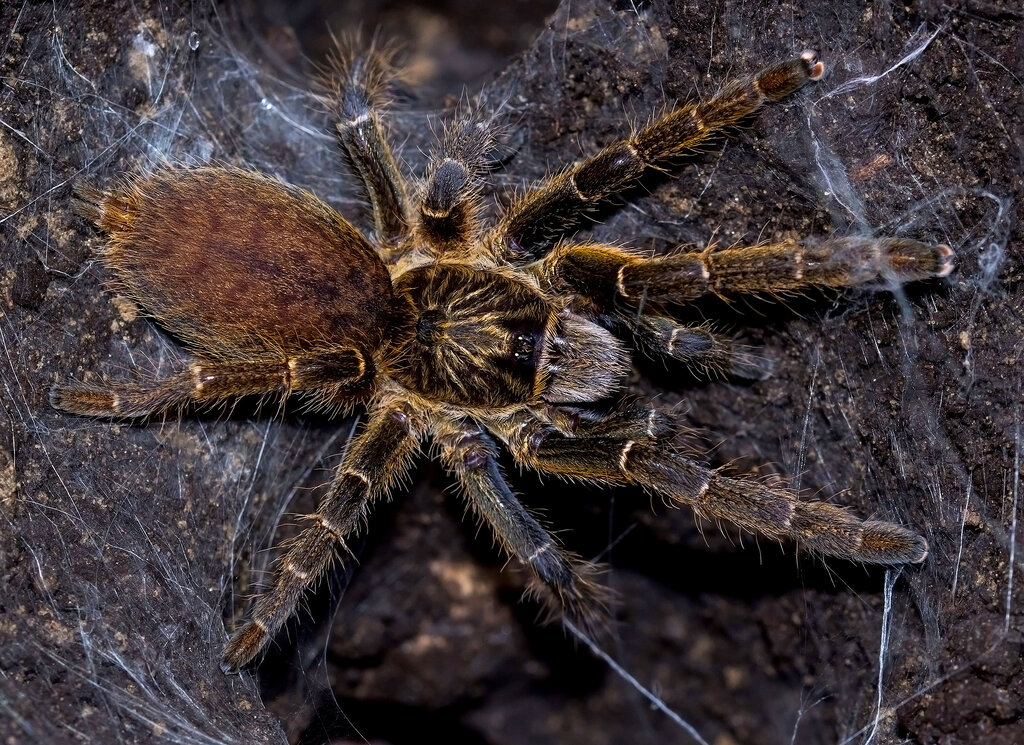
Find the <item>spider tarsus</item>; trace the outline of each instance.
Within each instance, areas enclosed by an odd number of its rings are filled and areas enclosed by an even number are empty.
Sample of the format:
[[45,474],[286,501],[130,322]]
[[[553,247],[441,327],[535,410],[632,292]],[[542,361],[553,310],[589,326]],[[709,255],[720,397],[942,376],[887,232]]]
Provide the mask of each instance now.
[[626,319],[626,324],[647,350],[655,357],[669,357],[686,365],[691,369],[708,375],[745,380],[763,380],[771,374],[772,362],[752,348],[738,343],[728,337],[715,333],[704,327],[690,327],[681,325],[670,319],[658,316],[646,315],[639,318],[633,317]]
[[253,661],[265,646],[268,640],[267,632],[256,621],[250,621],[238,631],[231,636],[225,648],[222,661],[220,665],[222,671],[226,674],[234,674]]
[[95,386],[71,383],[73,384],[56,384],[51,387],[49,394],[49,402],[54,408],[71,413],[84,416],[107,417],[115,417],[120,415],[121,403],[117,394]]
[[939,244],[935,246],[935,250],[939,258],[939,266],[935,273],[936,277],[944,277],[949,275],[952,271],[954,267],[953,256],[953,251],[947,244]]
[[753,85],[768,101],[777,101],[797,91],[810,81],[815,81],[821,78],[824,73],[824,66],[818,57],[817,52],[807,50],[797,57],[778,64],[763,70],[755,79]]
[[911,563],[920,563],[926,558],[928,551],[927,543],[921,536],[899,525],[883,521],[863,520],[844,508],[824,502],[800,500],[795,493],[779,492],[780,496],[791,501],[794,509],[792,519],[780,537],[790,536],[800,542],[813,552],[828,556],[850,559],[878,565],[895,566]]
[[342,122],[356,121],[374,109],[384,109],[389,102],[389,89],[392,83],[399,75],[401,67],[396,62],[399,55],[399,45],[393,42],[383,42],[375,36],[368,45],[362,43],[359,33],[339,37],[332,35],[333,49],[328,53],[326,64],[319,67],[314,86],[323,102],[337,114]]
[[[861,524],[860,544],[853,557],[869,563],[890,566],[922,563],[928,556],[929,548],[926,540],[921,536],[898,525],[892,523],[877,521],[866,521]],[[850,556],[845,551],[838,556]]]
[[69,409],[66,402],[68,387],[60,384],[55,384],[51,386],[48,395],[51,406],[64,411],[74,411]]
[[597,636],[605,634],[610,628],[610,609],[616,596],[600,579],[602,572],[601,567],[567,552],[560,553],[567,558],[571,568],[570,577],[564,583],[554,584],[544,581],[535,574],[528,583],[525,594],[540,604],[544,612],[542,620],[549,623],[564,619],[573,623],[590,635]]
[[[849,263],[857,255],[862,256],[862,271],[903,283],[937,277],[949,276],[954,267],[952,248],[945,244],[931,244],[911,239],[886,237],[877,239],[867,238],[850,238],[834,239],[824,244],[834,246],[833,252],[840,261],[834,262],[839,266],[843,260]],[[851,271],[846,284],[858,284],[875,278],[869,277],[861,278],[857,272]]]
[[94,224],[99,224],[103,213],[103,203],[107,195],[103,190],[87,182],[76,182],[73,188],[73,208],[76,214],[85,218]]
[[819,80],[824,75],[824,65],[820,60],[818,52],[812,49],[807,49],[801,53],[800,58],[804,63],[807,70],[808,78],[813,81]]

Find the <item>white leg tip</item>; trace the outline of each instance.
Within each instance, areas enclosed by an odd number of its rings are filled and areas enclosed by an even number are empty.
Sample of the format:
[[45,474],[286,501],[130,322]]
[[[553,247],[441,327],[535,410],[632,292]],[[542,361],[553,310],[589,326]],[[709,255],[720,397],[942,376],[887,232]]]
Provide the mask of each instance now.
[[809,80],[819,80],[824,74],[824,66],[820,59],[817,51],[809,49],[802,52],[800,57],[804,62],[807,68]]

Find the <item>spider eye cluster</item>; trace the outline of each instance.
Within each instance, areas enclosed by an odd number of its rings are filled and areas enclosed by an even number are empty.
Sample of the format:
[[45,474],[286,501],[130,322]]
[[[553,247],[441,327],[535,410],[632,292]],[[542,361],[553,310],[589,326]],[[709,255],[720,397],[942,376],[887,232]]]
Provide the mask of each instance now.
[[513,343],[513,355],[517,362],[525,363],[534,359],[537,345],[535,336],[520,333],[515,336]]

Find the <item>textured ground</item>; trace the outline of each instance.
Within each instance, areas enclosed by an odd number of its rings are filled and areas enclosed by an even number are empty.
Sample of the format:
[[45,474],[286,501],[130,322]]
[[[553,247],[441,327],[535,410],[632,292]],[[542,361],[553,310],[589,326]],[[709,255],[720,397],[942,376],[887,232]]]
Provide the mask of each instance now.
[[[762,115],[734,140],[708,151],[673,178],[647,182],[631,206],[609,210],[594,235],[662,251],[681,243],[734,242],[833,232],[895,234],[950,243],[958,254],[950,280],[919,286],[695,308],[764,348],[775,375],[756,384],[707,383],[647,362],[636,368],[635,388],[704,430],[693,442],[714,463],[794,480],[809,493],[918,528],[933,547],[927,563],[898,574],[812,558],[705,527],[632,491],[598,492],[515,476],[516,487],[575,551],[607,562],[617,624],[601,646],[709,743],[1014,743],[1024,741],[1020,508],[1022,300],[1019,216],[1024,132],[1024,18],[1014,3],[784,4],[769,13],[758,3],[580,2],[565,2],[546,20],[502,2],[486,18],[466,7],[386,5],[377,20],[356,4],[328,19],[334,28],[385,26],[408,40],[413,87],[394,118],[393,138],[414,171],[431,139],[428,112],[454,106],[464,81],[506,104],[512,133],[492,190],[497,197],[623,134],[623,124],[810,46],[820,49],[830,73],[812,89]],[[407,496],[378,511],[339,604],[324,590],[309,605],[323,621],[294,627],[295,644],[269,659],[257,678],[221,676],[218,655],[253,578],[273,557],[265,549],[291,530],[287,514],[309,510],[354,425],[288,414],[280,420],[251,411],[132,426],[70,418],[49,409],[46,390],[58,377],[168,370],[183,353],[127,303],[103,291],[104,272],[90,259],[100,237],[69,209],[75,179],[107,184],[117,173],[165,158],[243,162],[309,187],[365,226],[355,182],[341,169],[326,120],[306,95],[307,55],[322,52],[324,19],[313,3],[278,11],[262,3],[235,12],[204,2],[6,3],[0,10],[0,432],[0,734],[5,742],[292,742],[660,743],[697,741],[607,666],[519,601],[523,579],[466,520],[440,467],[422,462]]]

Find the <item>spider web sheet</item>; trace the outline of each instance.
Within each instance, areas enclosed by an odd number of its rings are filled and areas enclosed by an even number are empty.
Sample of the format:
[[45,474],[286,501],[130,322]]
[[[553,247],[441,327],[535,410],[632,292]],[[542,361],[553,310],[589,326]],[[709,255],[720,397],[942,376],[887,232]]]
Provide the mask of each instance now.
[[[822,52],[826,78],[697,157],[674,178],[655,179],[592,228],[597,239],[666,251],[679,244],[734,244],[829,233],[897,235],[950,244],[958,266],[948,281],[696,308],[762,349],[774,375],[754,384],[691,381],[677,369],[639,363],[634,389],[686,418],[709,462],[768,478],[785,477],[810,494],[919,529],[932,547],[925,565],[887,572],[812,557],[705,524],[630,491],[569,490],[508,469],[513,483],[574,550],[608,563],[607,582],[618,594],[614,634],[596,642],[618,669],[559,629],[535,624],[536,607],[517,603],[522,580],[475,530],[436,465],[418,466],[408,496],[375,516],[358,568],[332,619],[329,587],[309,601],[323,621],[293,624],[294,649],[277,654],[259,676],[225,677],[217,669],[226,631],[274,557],[266,549],[294,530],[290,515],[310,509],[354,424],[247,411],[132,426],[68,417],[49,409],[46,392],[57,378],[166,372],[183,359],[179,346],[102,286],[106,277],[92,255],[101,238],[71,211],[71,187],[78,179],[105,186],[120,173],[163,161],[244,163],[311,189],[365,227],[357,183],[341,166],[327,116],[311,100],[295,30],[282,22],[258,25],[210,3],[5,3],[0,10],[0,376],[4,388],[0,445],[0,734],[5,742],[419,742],[423,736],[470,743],[1007,743],[1023,741],[1020,508],[1022,401],[1019,213],[1024,69],[1021,11],[1012,3],[828,4],[562,2],[521,56],[491,78],[485,107],[504,102],[511,143],[490,188],[499,198],[623,134],[624,126],[810,46]],[[443,15],[455,6],[409,6],[396,32],[413,34],[414,78],[436,74],[426,47],[473,68],[480,57]],[[402,98],[391,136],[412,172],[421,171],[437,120],[427,113],[457,105],[458,87]],[[364,16],[351,6],[329,20],[337,30],[356,27]]]

